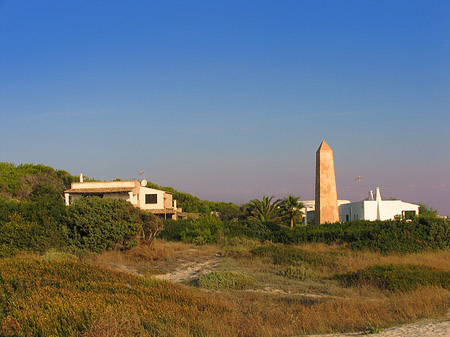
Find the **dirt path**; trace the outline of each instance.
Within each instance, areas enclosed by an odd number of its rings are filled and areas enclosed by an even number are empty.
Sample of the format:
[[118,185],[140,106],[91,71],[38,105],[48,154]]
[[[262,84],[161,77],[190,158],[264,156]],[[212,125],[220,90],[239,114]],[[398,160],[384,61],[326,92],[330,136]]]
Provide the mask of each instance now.
[[178,283],[184,281],[193,279],[197,277],[201,274],[212,270],[216,268],[220,261],[220,257],[216,257],[202,262],[187,262],[180,265],[173,272],[169,272],[165,274],[159,275],[154,275],[153,278],[162,279]]
[[[435,321],[427,322],[415,323],[387,329],[379,333],[375,334],[370,334],[370,336],[379,337],[450,337],[450,321],[439,322]],[[338,334],[316,335],[311,335],[307,337],[342,337],[359,336],[366,335],[363,333],[350,333],[346,334]]]

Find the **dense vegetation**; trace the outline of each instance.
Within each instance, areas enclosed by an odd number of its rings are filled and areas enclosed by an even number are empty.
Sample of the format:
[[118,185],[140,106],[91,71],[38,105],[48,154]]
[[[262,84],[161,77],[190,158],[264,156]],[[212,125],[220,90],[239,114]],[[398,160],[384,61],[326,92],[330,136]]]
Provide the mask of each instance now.
[[43,252],[51,248],[74,250],[100,251],[111,248],[128,248],[142,241],[149,243],[162,229],[162,222],[151,214],[142,212],[125,201],[106,199],[96,197],[82,198],[66,208],[63,196],[64,190],[70,187],[70,183],[78,178],[71,175],[64,171],[58,170],[42,165],[35,165],[29,164],[16,166],[8,163],[0,163],[0,233],[0,256],[9,256],[23,250]]
[[90,197],[78,200],[67,207],[67,213],[66,226],[70,242],[78,248],[93,251],[100,252],[106,249],[115,248],[129,248],[138,244],[141,239],[148,241],[155,237],[162,229],[162,222],[152,214],[143,212],[136,208],[128,202],[122,200],[104,199],[97,197]]
[[450,220],[445,218],[420,216],[410,220],[364,221],[355,221],[317,226],[313,225],[299,226],[292,229],[269,222],[263,222],[247,220],[230,220],[226,221],[212,217],[175,221],[166,221],[165,230],[160,234],[164,238],[170,240],[180,240],[187,242],[200,244],[207,243],[221,243],[225,239],[236,237],[244,237],[257,239],[261,241],[271,241],[276,243],[295,244],[314,242],[347,244],[354,249],[367,249],[384,253],[393,252],[418,252],[427,249],[450,249]]

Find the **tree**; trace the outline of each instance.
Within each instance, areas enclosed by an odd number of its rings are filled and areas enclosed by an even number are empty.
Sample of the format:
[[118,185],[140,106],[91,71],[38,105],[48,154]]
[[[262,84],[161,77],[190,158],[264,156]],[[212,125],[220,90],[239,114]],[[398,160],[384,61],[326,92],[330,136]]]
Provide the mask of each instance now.
[[423,216],[432,217],[438,217],[438,212],[435,208],[434,210],[433,208],[423,204],[419,204],[419,215]]
[[250,215],[248,219],[253,220],[265,221],[277,223],[281,220],[281,210],[280,206],[282,200],[278,199],[272,202],[274,196],[268,197],[264,195],[262,200],[255,199],[250,201],[249,205],[249,209]]
[[299,202],[300,197],[296,197],[291,195],[289,195],[282,200],[280,205],[281,209],[284,214],[284,215],[288,217],[290,221],[290,227],[293,228],[294,226],[294,219],[299,216],[303,215],[301,209],[304,208],[304,207],[303,203]]
[[162,231],[162,222],[155,215],[144,212],[123,200],[109,199],[92,196],[82,198],[77,200],[67,207],[68,213],[66,226],[69,230],[69,236],[72,240],[73,244],[79,248],[99,252],[106,249],[118,247],[125,248],[130,248],[135,245],[140,241],[150,244],[158,233]]

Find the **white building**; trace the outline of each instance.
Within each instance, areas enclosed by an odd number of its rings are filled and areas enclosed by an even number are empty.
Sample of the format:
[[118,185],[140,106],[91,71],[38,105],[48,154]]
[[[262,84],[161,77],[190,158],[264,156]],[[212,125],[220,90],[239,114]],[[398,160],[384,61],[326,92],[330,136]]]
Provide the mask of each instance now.
[[[401,201],[402,200],[382,200],[379,188],[377,187],[376,192],[376,196],[373,195],[373,191],[369,191],[369,196],[367,200],[356,202],[351,202],[348,200],[338,200],[339,218],[341,222],[356,220],[368,220],[372,221],[377,220],[389,220],[398,215],[404,218],[410,218],[419,214],[419,205],[414,204]],[[305,216],[305,224],[313,222],[315,211],[315,201],[313,200],[302,201],[305,207],[301,210]]]
[[347,203],[339,205],[339,217],[341,222],[355,220],[387,220],[394,219],[395,216],[400,216],[404,218],[410,218],[419,214],[419,205],[414,204],[401,201],[402,200],[382,200],[379,188],[377,186],[376,193],[376,197],[373,196],[373,191],[369,191],[369,199],[358,202]]
[[65,204],[68,205],[84,196],[98,196],[103,198],[107,198],[125,200],[129,202],[136,207],[153,213],[168,218],[170,217],[174,219],[181,215],[182,210],[176,206],[176,200],[173,200],[172,194],[161,190],[145,187],[146,182],[142,185],[137,181],[120,181],[98,182],[83,182],[81,174],[80,176],[80,182],[75,182],[71,184],[71,188],[65,191]]

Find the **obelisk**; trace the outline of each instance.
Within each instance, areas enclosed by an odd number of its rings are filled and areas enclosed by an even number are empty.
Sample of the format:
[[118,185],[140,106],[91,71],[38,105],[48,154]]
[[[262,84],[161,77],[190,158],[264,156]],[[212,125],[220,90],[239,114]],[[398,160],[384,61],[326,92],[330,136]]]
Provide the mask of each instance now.
[[339,222],[339,215],[337,199],[337,195],[334,164],[333,154],[332,150],[326,142],[323,140],[316,153],[316,174],[315,197],[315,224],[317,225],[327,223]]

